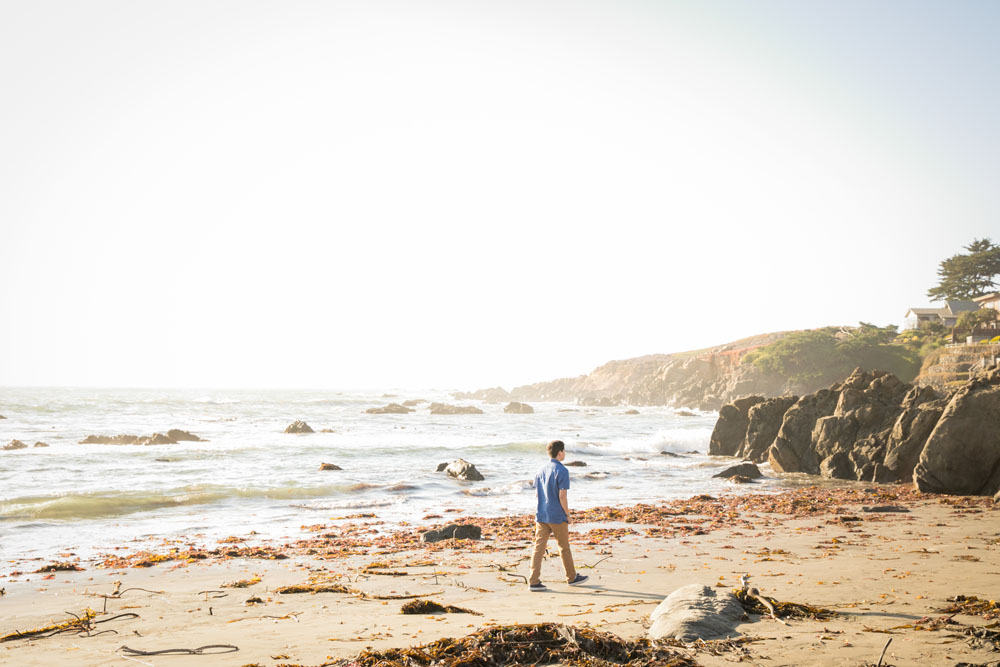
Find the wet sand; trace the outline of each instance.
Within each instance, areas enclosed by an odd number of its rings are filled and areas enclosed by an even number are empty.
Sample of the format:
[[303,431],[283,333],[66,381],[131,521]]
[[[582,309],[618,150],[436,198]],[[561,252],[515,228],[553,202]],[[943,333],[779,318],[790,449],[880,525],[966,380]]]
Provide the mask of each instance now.
[[[707,497],[635,508],[606,508],[578,514],[571,528],[577,566],[592,579],[579,588],[564,585],[559,558],[552,550],[542,570],[548,593],[529,593],[524,580],[528,570],[530,517],[468,521],[483,525],[484,541],[416,542],[417,529],[389,534],[380,531],[377,517],[358,517],[307,528],[303,542],[256,550],[256,559],[222,545],[206,558],[166,550],[158,557],[122,553],[102,564],[81,562],[84,570],[20,574],[0,579],[0,635],[50,625],[90,608],[98,612],[91,635],[68,633],[0,642],[0,665],[318,665],[364,651],[423,644],[444,637],[460,637],[492,624],[561,623],[595,628],[629,638],[645,637],[648,615],[674,589],[694,582],[731,590],[745,573],[764,596],[833,609],[839,616],[823,621],[750,616],[736,631],[755,640],[716,656],[695,643],[677,650],[705,666],[729,664],[739,657],[758,665],[875,665],[888,638],[893,638],[882,665],[949,665],[1000,660],[991,643],[975,648],[960,632],[967,627],[996,623],[997,616],[941,613],[955,594],[1000,600],[1000,509],[988,499],[923,496],[899,487],[836,489],[806,488],[775,495]],[[406,595],[417,595],[482,614],[402,615]],[[207,655],[124,655],[121,646],[147,652],[225,644],[237,646],[236,652]],[[344,586],[349,592],[278,594],[276,588],[303,583]],[[888,504],[904,507],[910,512],[864,512],[861,507]],[[18,563],[23,573],[46,563]],[[242,589],[224,586],[241,579],[250,584]],[[121,581],[118,597],[103,598]],[[951,615],[951,624],[932,623]]]

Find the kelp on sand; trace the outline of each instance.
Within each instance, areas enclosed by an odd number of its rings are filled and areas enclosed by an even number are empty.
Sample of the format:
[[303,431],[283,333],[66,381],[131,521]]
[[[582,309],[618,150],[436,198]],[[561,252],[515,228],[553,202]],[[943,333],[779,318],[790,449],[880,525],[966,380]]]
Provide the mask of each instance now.
[[550,623],[490,627],[461,638],[446,638],[421,646],[380,651],[365,651],[354,658],[325,663],[323,667],[336,667],[352,664],[362,667],[405,667],[433,665],[443,667],[494,667],[561,663],[569,665],[588,666],[624,665],[631,667],[694,667],[698,663],[663,644],[646,639],[631,640],[588,628],[581,628]]

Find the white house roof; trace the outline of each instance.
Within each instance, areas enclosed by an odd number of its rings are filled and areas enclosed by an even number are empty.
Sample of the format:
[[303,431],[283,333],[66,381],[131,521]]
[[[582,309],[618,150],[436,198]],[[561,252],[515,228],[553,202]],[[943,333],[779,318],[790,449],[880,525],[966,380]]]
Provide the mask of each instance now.
[[992,293],[975,298],[974,301],[975,303],[980,304],[991,301],[996,300],[1000,300],[1000,293]]

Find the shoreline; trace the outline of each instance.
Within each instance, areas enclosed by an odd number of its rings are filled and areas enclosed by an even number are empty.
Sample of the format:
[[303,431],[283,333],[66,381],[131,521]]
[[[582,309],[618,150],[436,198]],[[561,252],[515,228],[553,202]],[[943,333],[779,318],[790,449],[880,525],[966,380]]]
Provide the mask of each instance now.
[[[221,644],[237,645],[240,651],[201,658],[209,665],[314,665],[358,655],[362,651],[414,646],[445,637],[461,637],[493,624],[560,623],[610,632],[625,638],[643,638],[648,615],[669,592],[693,582],[731,590],[743,574],[768,597],[834,609],[841,615],[825,621],[787,620],[788,625],[756,616],[736,628],[743,636],[760,638],[729,649],[745,651],[759,665],[874,664],[887,638],[894,638],[883,664],[982,664],[1000,655],[947,636],[965,626],[922,631],[955,594],[1000,600],[1000,508],[988,498],[925,495],[904,486],[869,485],[865,488],[802,488],[778,493],[694,497],[686,500],[574,512],[571,541],[578,568],[592,579],[577,589],[560,584],[561,569],[551,549],[542,572],[550,592],[530,593],[524,583],[530,542],[531,515],[462,520],[482,527],[484,540],[419,543],[415,526],[389,535],[378,533],[377,517],[352,518],[353,525],[316,524],[300,539],[261,549],[226,540],[215,549],[132,552],[117,544],[120,555],[77,571],[32,573],[0,578],[0,636],[63,621],[89,607],[100,613],[96,621],[136,613],[94,627],[118,631],[86,637],[67,634],[0,642],[0,661],[24,665],[188,664],[190,657],[167,655],[127,657],[115,652],[122,646],[144,651]],[[416,595],[483,614],[400,615],[403,597]],[[275,588],[308,583],[326,585],[342,592],[277,594]],[[690,647],[687,655],[702,665],[725,665],[727,657]],[[995,621],[959,614],[951,620],[980,627]],[[909,512],[863,512],[862,506],[897,505]],[[108,599],[118,580],[126,593]],[[223,586],[243,580],[245,589]]]

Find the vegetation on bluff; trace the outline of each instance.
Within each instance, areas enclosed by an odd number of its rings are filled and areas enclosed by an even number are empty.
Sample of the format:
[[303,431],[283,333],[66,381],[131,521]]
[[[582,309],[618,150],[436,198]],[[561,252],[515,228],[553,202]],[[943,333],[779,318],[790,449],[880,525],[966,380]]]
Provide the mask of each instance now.
[[744,356],[743,363],[749,363],[765,374],[786,377],[793,383],[808,385],[832,383],[843,379],[855,368],[887,370],[906,382],[913,381],[920,369],[922,357],[921,352],[924,341],[908,338],[901,341],[895,325],[883,327],[863,322],[856,328],[827,327],[820,329],[792,332],[776,342],[751,351]]

